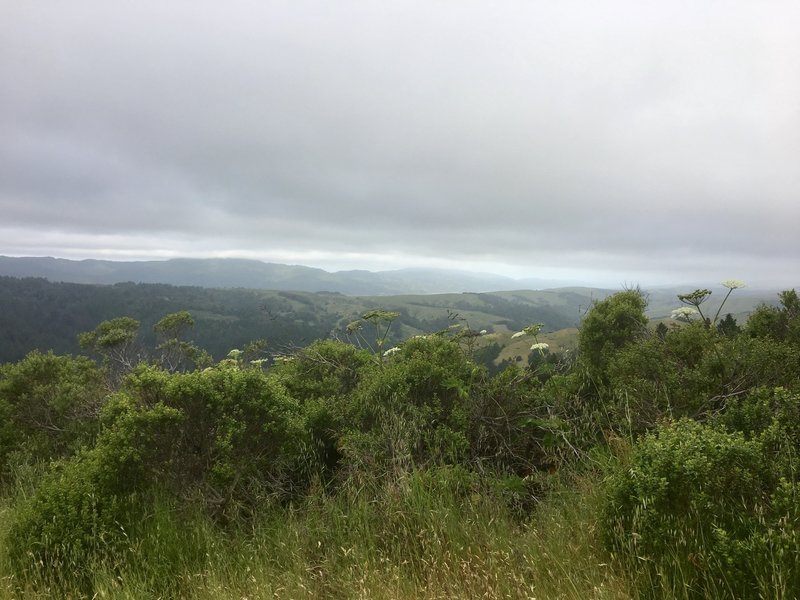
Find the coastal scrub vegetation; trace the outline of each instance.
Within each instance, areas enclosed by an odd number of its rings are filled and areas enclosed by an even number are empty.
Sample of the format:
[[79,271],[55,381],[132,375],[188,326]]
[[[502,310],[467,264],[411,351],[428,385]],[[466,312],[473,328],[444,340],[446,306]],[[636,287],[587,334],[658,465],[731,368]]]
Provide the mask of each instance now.
[[510,338],[530,337],[530,360],[492,373],[476,359],[476,339],[487,334],[460,323],[400,341],[390,333],[399,312],[371,311],[349,325],[347,339],[321,339],[297,349],[269,351],[268,342],[254,341],[217,361],[191,341],[194,319],[187,311],[168,314],[154,326],[155,346],[147,348],[136,319],[118,316],[79,336],[88,356],[63,356],[35,351],[0,368],[0,596],[24,598],[316,598],[796,598],[800,591],[800,301],[794,289],[780,294],[780,306],[759,306],[741,326],[722,307],[741,282],[729,281],[727,294],[716,310],[707,308],[709,289],[680,295],[670,324],[648,322],[646,294],[631,288],[595,302],[582,318],[577,353],[558,356],[537,338],[542,324],[528,324]]

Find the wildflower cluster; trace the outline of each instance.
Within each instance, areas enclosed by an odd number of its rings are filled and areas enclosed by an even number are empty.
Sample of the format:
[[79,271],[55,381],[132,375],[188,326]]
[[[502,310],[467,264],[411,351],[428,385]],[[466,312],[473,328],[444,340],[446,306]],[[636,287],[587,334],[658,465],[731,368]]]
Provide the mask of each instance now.
[[732,279],[721,282],[722,286],[728,289],[728,291],[712,319],[703,314],[701,306],[709,297],[713,292],[708,289],[698,289],[690,293],[677,295],[679,301],[689,306],[681,307],[672,311],[671,316],[672,319],[690,322],[695,315],[699,316],[706,327],[710,327],[716,324],[722,309],[733,290],[746,287],[746,284],[739,280]]
[[675,309],[671,311],[671,318],[674,320],[679,320],[687,322],[690,322],[692,317],[699,314],[697,309],[687,306]]
[[511,339],[515,339],[530,335],[534,338],[534,343],[529,350],[536,351],[543,355],[545,350],[549,349],[549,344],[543,342],[539,342],[537,337],[543,326],[542,322],[529,325],[520,331],[514,333],[511,337]]
[[536,350],[543,354],[545,350],[549,349],[549,344],[543,342],[539,342],[533,344],[530,349],[532,351]]

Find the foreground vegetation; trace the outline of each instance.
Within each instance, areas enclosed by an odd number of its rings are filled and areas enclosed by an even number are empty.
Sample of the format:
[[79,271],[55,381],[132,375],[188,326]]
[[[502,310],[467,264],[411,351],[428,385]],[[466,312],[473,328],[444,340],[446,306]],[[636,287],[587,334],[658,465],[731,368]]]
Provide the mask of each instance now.
[[194,320],[187,312],[171,313],[154,325],[155,349],[145,353],[139,343],[139,322],[122,316],[81,335],[81,345],[97,359],[34,353],[0,368],[0,472],[2,476],[0,590],[6,597],[355,598],[796,598],[800,589],[797,458],[800,447],[800,301],[794,291],[781,293],[779,307],[760,306],[743,326],[711,309],[708,289],[682,295],[673,325],[653,327],[645,316],[646,298],[632,289],[595,303],[582,321],[577,354],[551,355],[535,323],[514,334],[531,345],[529,364],[492,375],[473,360],[482,333],[457,325],[392,346],[396,312],[372,310],[347,326],[348,340],[321,340],[293,353],[270,358],[254,343],[217,362],[189,340]]

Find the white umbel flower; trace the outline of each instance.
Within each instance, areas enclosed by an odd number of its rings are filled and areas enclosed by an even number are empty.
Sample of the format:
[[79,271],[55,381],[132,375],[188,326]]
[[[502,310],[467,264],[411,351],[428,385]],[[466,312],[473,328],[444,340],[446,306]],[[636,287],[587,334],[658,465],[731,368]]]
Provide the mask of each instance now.
[[695,308],[689,307],[687,306],[678,308],[671,311],[671,318],[675,320],[682,320],[686,321],[690,320],[693,316],[699,314]]
[[746,287],[746,284],[740,280],[730,279],[731,280],[726,280],[720,283],[722,286],[732,290],[734,289],[738,289]]

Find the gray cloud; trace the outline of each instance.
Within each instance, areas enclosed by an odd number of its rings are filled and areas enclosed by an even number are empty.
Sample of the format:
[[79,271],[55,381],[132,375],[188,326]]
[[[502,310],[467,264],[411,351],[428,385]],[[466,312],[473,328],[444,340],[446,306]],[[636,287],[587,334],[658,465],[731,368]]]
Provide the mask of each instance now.
[[63,7],[44,2],[7,3],[0,12],[0,207],[0,253],[124,258],[181,255],[238,255],[309,262],[330,267],[460,264],[534,275],[547,269],[605,282],[738,277],[766,284],[793,285],[800,262],[795,229],[800,220],[800,41],[795,30],[800,8],[796,3],[507,2],[493,7],[477,2],[233,2],[112,3],[80,1]]

